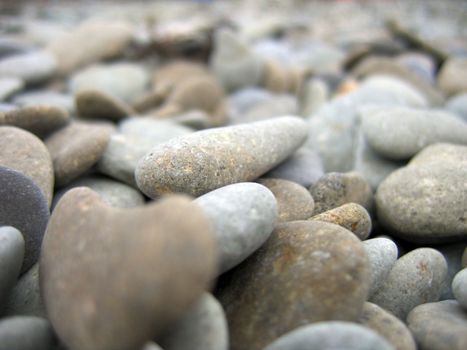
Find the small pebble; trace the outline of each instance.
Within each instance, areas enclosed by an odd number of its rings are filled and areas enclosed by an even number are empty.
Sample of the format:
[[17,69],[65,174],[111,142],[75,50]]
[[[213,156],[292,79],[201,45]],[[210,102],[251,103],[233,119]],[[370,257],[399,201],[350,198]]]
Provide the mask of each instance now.
[[464,268],[455,275],[453,280],[452,283],[452,291],[455,298],[462,307],[467,310],[467,268]]
[[23,262],[24,252],[24,239],[20,232],[13,227],[5,226],[0,227],[0,312],[5,304],[8,294],[13,287],[19,274]]

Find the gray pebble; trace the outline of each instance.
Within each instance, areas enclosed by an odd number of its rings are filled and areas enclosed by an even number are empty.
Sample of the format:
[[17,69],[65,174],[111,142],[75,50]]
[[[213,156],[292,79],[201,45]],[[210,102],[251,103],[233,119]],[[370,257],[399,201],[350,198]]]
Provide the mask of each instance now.
[[452,291],[455,297],[458,302],[463,308],[467,310],[467,268],[464,268],[456,274],[452,282]]
[[457,95],[454,96],[446,102],[445,108],[452,113],[456,115],[462,119],[466,122],[467,122],[467,92],[464,92],[464,93]]
[[56,60],[52,54],[46,51],[35,51],[11,56],[0,60],[0,77],[15,77],[21,79],[27,84],[38,83],[48,79],[55,73],[57,66]]
[[18,316],[5,318],[0,320],[0,350],[50,350],[55,343],[55,339],[51,325],[46,319],[32,316]]
[[3,77],[5,78],[0,78],[0,101],[3,101],[9,98],[10,96],[23,89],[24,85],[24,81],[19,78],[15,77]]
[[460,243],[444,245],[437,245],[432,248],[436,249],[443,255],[446,260],[448,269],[447,274],[441,295],[439,300],[455,299],[451,287],[454,276],[462,269],[461,263],[462,261],[462,255],[466,246],[466,244],[462,242]]
[[31,91],[28,91],[14,96],[13,103],[21,107],[26,107],[30,106],[43,105],[52,106],[66,111],[69,113],[74,114],[75,110],[75,106],[74,99],[71,95],[54,91],[44,90],[35,90]]
[[19,274],[23,262],[24,252],[24,241],[23,237],[19,231],[13,227],[5,226],[0,227],[0,313],[6,301],[6,299],[10,291],[13,287]]

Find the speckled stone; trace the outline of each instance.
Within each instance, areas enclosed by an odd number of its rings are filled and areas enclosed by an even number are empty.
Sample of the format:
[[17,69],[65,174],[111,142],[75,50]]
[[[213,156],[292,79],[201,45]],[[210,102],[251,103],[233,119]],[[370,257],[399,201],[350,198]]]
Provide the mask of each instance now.
[[393,313],[394,315],[402,320],[406,319],[408,313],[415,307],[421,304],[438,300],[447,271],[447,267],[446,262],[442,254],[435,250],[430,248],[419,248],[408,253],[397,260],[383,284],[370,299],[370,301]]
[[219,188],[196,199],[195,203],[201,207],[213,224],[218,246],[219,256],[219,274],[224,272],[239,264],[261,246],[269,237],[275,225],[278,216],[276,199],[269,189],[256,183],[238,183]]
[[93,89],[79,91],[75,98],[77,112],[80,117],[90,119],[108,119],[113,121],[117,121],[136,113],[133,109],[122,101],[102,91]]
[[354,323],[346,322],[333,321],[331,322],[321,322],[300,327],[282,336],[269,345],[263,350],[314,350],[331,349],[362,350],[392,350],[394,349],[385,339],[369,328]]
[[5,303],[7,296],[14,285],[19,274],[23,262],[24,252],[24,241],[23,237],[19,231],[13,227],[8,226],[0,227],[0,313]]
[[371,297],[381,286],[386,279],[398,257],[398,247],[392,240],[382,237],[375,238],[363,241],[363,244],[369,260],[370,272],[370,286],[369,297]]
[[113,128],[108,125],[93,124],[75,121],[66,127],[59,130],[46,139],[45,143],[49,151],[52,158],[54,169],[56,186],[62,186],[67,184],[93,166],[101,157],[105,150],[110,138]]
[[366,302],[364,306],[362,315],[360,318],[360,323],[365,326],[373,330],[388,341],[393,346],[395,350],[416,350],[417,348],[415,341],[411,333],[403,321],[402,321],[387,311],[375,304],[368,302]]
[[360,175],[354,172],[348,173],[329,173],[320,178],[314,185],[310,187],[310,192],[315,202],[315,208],[314,213],[315,215],[340,206],[347,203],[356,203],[361,205],[368,210],[371,208],[373,200],[372,191],[367,181]]
[[454,95],[460,93],[467,92],[467,59],[460,57],[455,57],[453,56],[444,62],[438,75],[438,86],[445,94],[449,96]]
[[173,192],[181,192],[197,196],[226,185],[237,182],[252,181],[268,171],[292,154],[305,140],[307,136],[307,124],[302,120],[295,117],[284,117],[267,121],[201,131],[168,142],[154,148],[140,160],[135,172],[135,176],[138,187],[149,197],[155,197],[161,194]]
[[266,177],[279,178],[295,182],[307,188],[317,182],[324,174],[323,164],[319,155],[317,152],[304,147],[299,149],[288,158],[276,167],[264,175]]
[[463,164],[467,165],[467,146],[445,143],[438,143],[426,147],[414,157],[410,160],[409,165],[421,165],[425,164],[446,162],[446,161]]
[[277,201],[278,207],[278,221],[282,222],[308,219],[313,213],[314,207],[314,201],[308,190],[304,187],[294,182],[286,180],[270,178],[268,179],[264,178],[257,181],[267,187],[274,195]]
[[420,350],[462,350],[467,348],[467,334],[465,330],[467,329],[467,314],[456,301],[452,300],[440,301],[442,302],[427,303],[419,306],[412,310],[407,319],[407,324],[415,339],[418,345]]
[[227,324],[222,306],[219,303],[211,294],[205,293],[200,299],[187,313],[183,318],[174,325],[168,333],[163,336],[159,342],[165,350],[228,350],[229,342]]
[[105,204],[98,194],[87,188],[77,188],[66,193],[57,205],[51,217],[43,243],[40,264],[40,284],[49,319],[61,340],[71,349],[121,349],[138,348],[163,331],[165,327],[182,316],[183,312],[198,299],[216,273],[216,252],[211,225],[199,207],[186,198],[179,196],[172,196],[145,207],[129,209],[112,208]]
[[16,170],[31,178],[34,182],[42,191],[50,207],[53,193],[54,177],[52,161],[49,153],[42,141],[32,134],[24,130],[14,127],[4,126],[0,128],[0,165]]
[[454,143],[467,144],[467,124],[462,121],[458,117],[447,112],[417,109],[402,107],[378,107],[367,109],[361,113],[363,132],[371,147],[381,155],[388,158],[396,160],[401,160],[408,159],[427,146],[439,142],[450,142]]
[[25,272],[36,262],[39,257],[43,235],[49,218],[49,211],[47,202],[40,188],[28,177],[14,170],[0,166],[0,226],[12,226],[18,229],[24,237],[25,245],[25,250],[24,259],[21,270],[21,274]]
[[357,321],[367,296],[369,281],[368,261],[361,242],[353,234],[339,226],[323,222],[295,221],[278,225],[267,242],[254,254],[229,274],[221,282],[219,298],[226,312],[230,331],[232,350],[259,350],[280,336],[303,324],[327,320],[340,320]]
[[20,79],[29,84],[40,83],[50,78],[55,72],[57,67],[57,63],[54,56],[49,53],[50,52],[39,50],[41,51],[27,52],[11,56],[0,60],[0,77],[15,77]]
[[455,275],[453,280],[452,283],[452,291],[454,295],[454,296],[458,302],[463,308],[467,310],[467,268],[464,268]]
[[372,223],[371,218],[366,209],[360,205],[355,203],[348,203],[341,206],[324,212],[309,218],[308,220],[328,222],[344,227],[356,235],[361,240],[368,238],[372,229]]
[[18,316],[5,318],[0,320],[0,339],[1,349],[16,350],[28,350],[32,349],[37,350],[49,350],[54,346],[56,342],[52,328],[50,324],[46,319],[32,316]]
[[65,111],[59,108],[53,106],[40,105],[36,106],[32,106],[24,107],[9,111],[4,112],[0,112],[0,125],[6,125],[15,126],[29,131],[39,137],[42,138],[67,124],[70,120],[70,115]]

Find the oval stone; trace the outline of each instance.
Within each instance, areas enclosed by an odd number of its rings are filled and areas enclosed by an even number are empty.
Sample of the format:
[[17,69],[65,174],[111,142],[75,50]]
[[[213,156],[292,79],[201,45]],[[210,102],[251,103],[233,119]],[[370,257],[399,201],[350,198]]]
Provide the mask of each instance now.
[[0,320],[0,343],[2,349],[15,350],[27,350],[31,349],[38,350],[50,350],[55,344],[55,337],[50,323],[45,319],[32,316],[18,316],[5,318]]
[[5,226],[0,227],[0,311],[1,311],[8,295],[15,283],[23,263],[24,251],[24,241],[23,237],[19,231],[13,227]]
[[464,268],[456,274],[452,282],[452,291],[454,295],[454,296],[458,302],[463,308],[467,310],[467,268]]

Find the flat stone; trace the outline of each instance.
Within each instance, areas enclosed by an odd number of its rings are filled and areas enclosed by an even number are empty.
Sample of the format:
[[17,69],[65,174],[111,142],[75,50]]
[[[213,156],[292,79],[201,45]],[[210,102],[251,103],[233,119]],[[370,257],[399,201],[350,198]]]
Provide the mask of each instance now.
[[186,127],[182,126],[166,121],[160,121],[147,118],[130,118],[122,121],[119,126],[118,133],[113,134],[102,156],[97,165],[100,172],[114,178],[136,187],[135,170],[139,160],[149,152],[155,146],[168,141],[173,138],[184,135],[190,134],[192,130]]
[[339,320],[356,321],[360,315],[369,288],[369,274],[367,257],[360,241],[353,234],[339,226],[323,222],[295,221],[278,225],[267,242],[255,253],[229,274],[220,282],[219,298],[226,312],[230,331],[232,350],[243,349],[259,350],[280,336],[303,324],[329,320]]
[[467,72],[466,74],[467,66],[467,59],[460,57],[451,57],[444,62],[438,75],[438,86],[445,94],[449,96],[467,92]]
[[195,203],[199,205],[214,225],[219,254],[219,274],[224,272],[239,264],[261,246],[269,237],[275,225],[278,216],[276,200],[272,192],[263,186],[255,183],[237,183],[214,190],[196,199]]
[[22,266],[21,273],[25,272],[38,260],[43,236],[49,217],[49,211],[47,201],[39,187],[38,188],[30,178],[12,169],[0,166],[0,226],[12,226],[18,229],[24,237],[25,245],[25,252]]
[[144,196],[134,188],[120,182],[101,176],[88,176],[84,177],[81,177],[75,180],[67,186],[55,194],[54,201],[56,204],[64,194],[73,188],[80,187],[87,187],[98,193],[108,205],[119,208],[130,208],[144,205],[145,201]]
[[155,147],[145,156],[140,161],[135,172],[135,176],[138,187],[147,195],[152,198],[165,193],[180,192],[198,196],[215,189],[229,184],[254,180],[280,163],[295,151],[305,141],[307,134],[307,124],[302,120],[295,117],[281,117],[273,120],[200,131],[173,140]]
[[335,208],[347,203],[357,203],[369,210],[371,209],[373,198],[371,189],[367,181],[360,174],[353,172],[347,173],[329,173],[321,177],[315,184],[310,187],[310,192],[315,202],[315,207],[314,214],[316,215]]
[[53,106],[39,105],[37,106],[32,106],[15,109],[10,111],[0,112],[0,125],[4,125],[15,126],[29,131],[39,137],[42,138],[70,122],[70,115],[63,110]]
[[8,226],[0,227],[0,311],[5,303],[8,295],[15,283],[23,263],[24,251],[24,241],[23,237],[19,231],[13,227]]
[[75,114],[75,104],[72,95],[67,94],[54,91],[44,90],[34,90],[25,92],[15,95],[11,102],[20,107],[33,107],[39,105],[46,105],[51,107],[55,107],[65,111],[70,114]]
[[165,350],[228,350],[228,330],[224,312],[219,302],[210,293],[205,293],[195,305],[187,312],[185,316],[175,324],[167,334],[165,334],[159,342]]
[[19,78],[15,77],[3,77],[5,78],[0,78],[0,101],[3,101],[7,99],[14,94],[23,89],[24,85],[24,81]]
[[460,94],[454,96],[446,102],[445,108],[450,112],[456,115],[462,119],[466,122],[467,122],[467,92]]
[[304,147],[302,147],[285,160],[263,176],[266,177],[279,178],[295,182],[307,188],[317,182],[324,174],[323,164],[319,155],[317,152]]
[[37,51],[33,52],[29,52],[7,57],[0,60],[0,77],[10,77],[19,78],[27,84],[39,83],[52,77],[57,68],[57,63],[55,57],[47,51]]
[[393,350],[394,348],[385,339],[369,328],[354,323],[346,322],[332,321],[330,322],[321,322],[300,327],[282,336],[269,345],[263,350],[310,350],[333,349],[360,350]]
[[116,20],[109,21],[99,20],[85,21],[77,28],[72,31],[58,37],[50,42],[47,48],[57,59],[59,73],[64,75],[86,65],[105,59],[114,57],[121,53],[124,48],[129,44],[132,38],[132,28],[128,23]]
[[415,307],[421,304],[438,300],[447,271],[447,267],[446,262],[442,254],[435,250],[430,248],[419,248],[406,254],[396,261],[388,276],[380,287],[370,299],[370,301],[389,311],[402,320],[405,320],[409,312]]
[[415,339],[420,349],[447,350],[461,350],[467,348],[467,334],[465,330],[467,327],[467,314],[456,301],[452,300],[440,301],[442,302],[427,303],[419,306],[412,310],[407,319],[407,324]]
[[76,106],[77,112],[82,118],[97,119],[108,119],[114,121],[118,121],[136,113],[133,109],[122,101],[102,91],[94,89],[90,89],[88,90],[81,90],[76,95]]
[[369,297],[371,297],[382,285],[388,276],[398,256],[398,247],[392,240],[382,237],[376,237],[378,238],[369,239],[362,242],[363,244],[369,260],[370,272],[370,286]]
[[387,311],[375,304],[368,302],[366,302],[364,306],[362,315],[360,318],[360,323],[365,326],[373,330],[388,341],[396,350],[416,350],[417,348],[415,341],[411,333],[403,321],[402,321]]
[[456,274],[452,282],[452,290],[455,297],[457,301],[463,308],[467,310],[467,268],[464,268]]
[[[141,347],[153,337],[159,335],[169,325],[182,316],[184,311],[197,300],[215,275],[216,265],[216,251],[211,226],[200,208],[188,199],[180,196],[168,197],[148,206],[124,210],[108,206],[98,194],[87,188],[78,188],[68,191],[56,206],[49,223],[42,248],[40,266],[41,291],[50,321],[61,340],[71,349],[133,349]],[[184,259],[180,259],[180,254],[186,255]]]
[[278,209],[278,221],[282,222],[308,219],[313,213],[314,207],[314,201],[308,190],[304,187],[296,183],[287,180],[270,178],[265,180],[264,178],[257,181],[267,187],[274,195],[277,201]]
[[34,182],[42,191],[47,200],[49,207],[51,202],[53,193],[54,178],[52,161],[49,152],[42,141],[32,134],[24,130],[14,127],[0,126],[0,165],[6,167],[13,169],[31,178]]
[[26,315],[29,316],[47,317],[46,311],[42,300],[39,282],[39,264],[37,263],[21,276],[21,277],[11,291],[7,299],[4,312],[8,316]]
[[114,128],[104,124],[94,124],[76,121],[54,133],[45,140],[46,145],[52,158],[54,169],[56,186],[62,186],[66,185],[92,167],[100,159],[106,148]]
[[40,350],[48,350],[52,348],[56,342],[52,327],[46,319],[32,316],[18,316],[5,318],[0,320],[0,343],[3,349],[14,350],[27,350],[31,349]]
[[348,203],[343,205],[311,217],[307,220],[332,223],[343,227],[352,232],[361,240],[368,238],[372,229],[372,223],[371,218],[366,209],[360,205],[355,203]]
[[467,144],[467,124],[455,116],[449,113],[429,110],[422,110],[398,107],[383,107],[368,109],[361,114],[363,132],[371,147],[381,155],[388,158],[396,160],[403,160],[411,157],[428,145],[440,142]]

